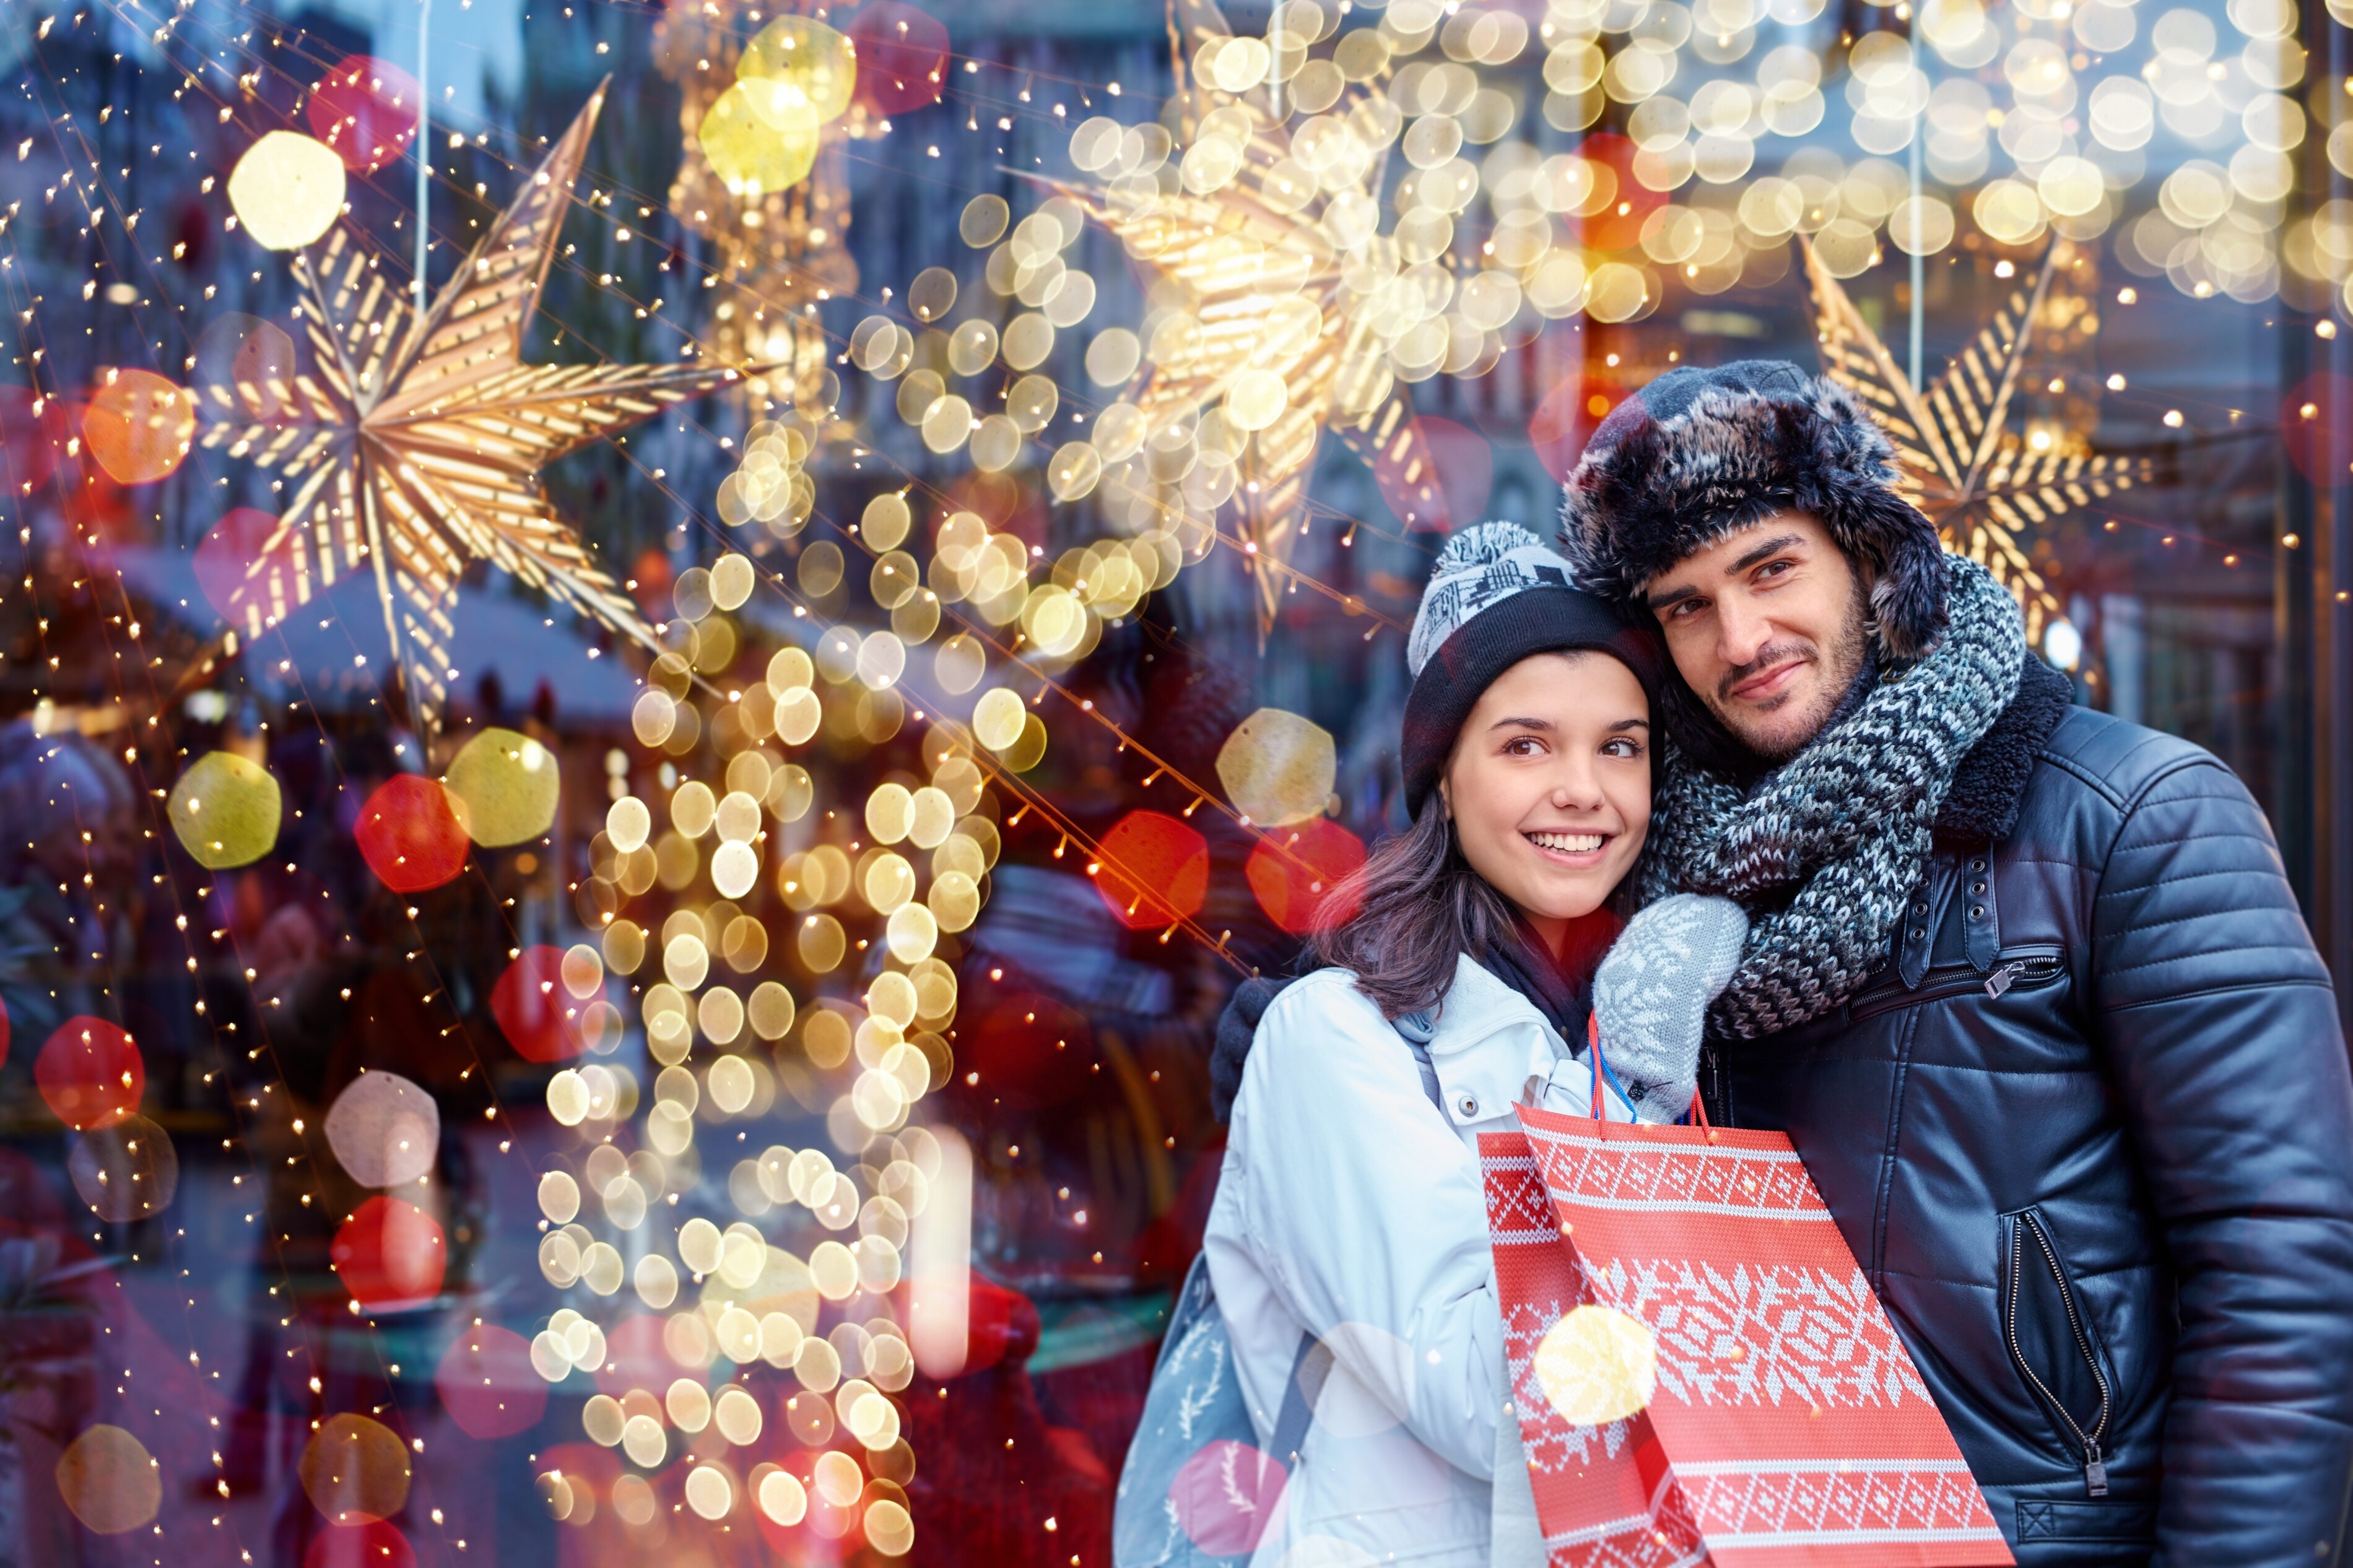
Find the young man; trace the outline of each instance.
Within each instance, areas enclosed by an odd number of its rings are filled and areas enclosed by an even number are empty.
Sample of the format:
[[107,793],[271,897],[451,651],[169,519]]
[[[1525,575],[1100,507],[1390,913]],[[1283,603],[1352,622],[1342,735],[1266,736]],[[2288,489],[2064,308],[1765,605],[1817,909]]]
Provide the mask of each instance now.
[[2332,994],[2261,813],[2233,773],[2192,744],[2073,706],[2065,681],[2028,655],[2016,609],[1981,567],[1943,552],[1932,524],[1892,491],[1887,439],[1844,391],[1781,363],[1672,371],[1604,419],[1566,489],[1562,541],[1583,585],[1656,616],[1681,679],[1663,696],[1676,758],[1654,818],[1649,890],[1725,894],[1750,910],[1753,932],[1695,1060],[1642,1065],[1664,1105],[1699,1085],[1720,1122],[1787,1131],[1901,1333],[2021,1563],[2335,1563],[2342,1552],[2353,1463],[2353,1082]]

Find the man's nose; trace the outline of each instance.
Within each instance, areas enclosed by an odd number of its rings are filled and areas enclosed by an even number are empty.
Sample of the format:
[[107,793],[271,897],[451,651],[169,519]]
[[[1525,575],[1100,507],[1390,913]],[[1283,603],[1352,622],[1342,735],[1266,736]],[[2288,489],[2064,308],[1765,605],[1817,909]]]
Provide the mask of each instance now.
[[1717,612],[1720,656],[1726,666],[1736,668],[1751,663],[1771,639],[1770,619],[1742,595],[1727,594],[1718,604]]

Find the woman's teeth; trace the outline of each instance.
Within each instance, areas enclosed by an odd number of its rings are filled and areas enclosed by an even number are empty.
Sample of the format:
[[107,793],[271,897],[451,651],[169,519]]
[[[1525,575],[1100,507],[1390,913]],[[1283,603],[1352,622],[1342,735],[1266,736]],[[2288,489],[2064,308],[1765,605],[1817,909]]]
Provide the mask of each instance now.
[[1525,836],[1541,847],[1565,853],[1586,853],[1597,850],[1604,844],[1606,836],[1599,833],[1556,833],[1535,832]]

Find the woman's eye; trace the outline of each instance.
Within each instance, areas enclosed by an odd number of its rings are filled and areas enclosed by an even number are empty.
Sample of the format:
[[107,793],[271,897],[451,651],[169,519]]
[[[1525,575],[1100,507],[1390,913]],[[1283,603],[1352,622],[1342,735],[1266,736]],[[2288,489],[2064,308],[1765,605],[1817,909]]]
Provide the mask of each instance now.
[[1628,759],[1639,758],[1643,752],[1640,743],[1625,738],[1619,738],[1606,743],[1602,751],[1605,755]]
[[1505,755],[1525,756],[1538,754],[1541,746],[1533,737],[1522,736],[1508,742],[1504,748]]

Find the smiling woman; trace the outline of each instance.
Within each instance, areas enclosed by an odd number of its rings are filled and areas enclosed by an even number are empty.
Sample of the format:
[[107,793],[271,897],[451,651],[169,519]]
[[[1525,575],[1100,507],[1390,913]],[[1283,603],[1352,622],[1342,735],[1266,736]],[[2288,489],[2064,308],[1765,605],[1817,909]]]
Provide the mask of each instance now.
[[1601,908],[1632,865],[1648,832],[1651,773],[1648,700],[1629,667],[1604,653],[1545,652],[1524,658],[1490,685],[1472,710],[1439,792],[1464,862],[1510,903],[1551,952],[1561,953],[1570,923]]

